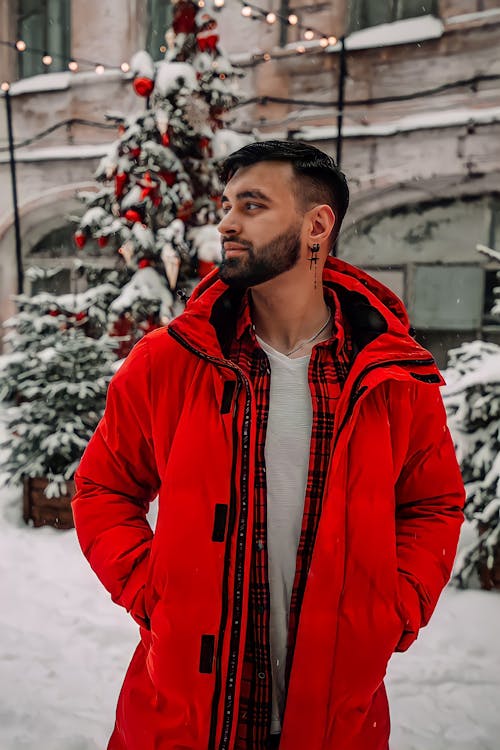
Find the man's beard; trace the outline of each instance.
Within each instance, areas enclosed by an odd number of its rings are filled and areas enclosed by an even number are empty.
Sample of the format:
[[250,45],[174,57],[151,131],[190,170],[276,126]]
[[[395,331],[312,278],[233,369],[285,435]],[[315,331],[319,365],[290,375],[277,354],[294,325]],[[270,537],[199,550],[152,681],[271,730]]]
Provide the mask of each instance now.
[[270,280],[291,269],[297,264],[300,256],[300,227],[295,226],[275,238],[269,243],[258,248],[237,238],[223,238],[227,241],[240,244],[246,249],[240,254],[230,257],[226,257],[223,250],[223,260],[219,269],[219,278],[232,288],[245,288],[255,286]]

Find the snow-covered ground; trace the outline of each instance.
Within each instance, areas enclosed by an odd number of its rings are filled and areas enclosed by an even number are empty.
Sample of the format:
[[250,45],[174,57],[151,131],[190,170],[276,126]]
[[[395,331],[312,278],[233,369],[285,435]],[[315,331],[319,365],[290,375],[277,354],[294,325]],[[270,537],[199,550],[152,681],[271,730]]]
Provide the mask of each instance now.
[[[75,532],[25,526],[21,519],[21,492],[3,489],[0,494],[0,750],[104,750],[113,725],[115,705],[124,673],[138,638],[136,627],[127,614],[112,603],[81,555]],[[387,675],[393,727],[391,750],[497,750],[500,745],[500,639],[497,634],[500,621],[500,595],[477,590],[459,591],[449,588],[444,592],[430,626],[422,631],[418,640],[407,653],[394,656]]]

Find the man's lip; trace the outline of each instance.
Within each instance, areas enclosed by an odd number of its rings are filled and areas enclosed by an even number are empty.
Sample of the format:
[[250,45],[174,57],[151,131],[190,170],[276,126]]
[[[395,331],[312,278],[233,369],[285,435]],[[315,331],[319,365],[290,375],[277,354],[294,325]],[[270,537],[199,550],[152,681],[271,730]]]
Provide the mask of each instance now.
[[227,242],[225,243],[224,244],[224,249],[226,252],[229,251],[245,251],[246,249],[245,247],[237,244],[238,243]]

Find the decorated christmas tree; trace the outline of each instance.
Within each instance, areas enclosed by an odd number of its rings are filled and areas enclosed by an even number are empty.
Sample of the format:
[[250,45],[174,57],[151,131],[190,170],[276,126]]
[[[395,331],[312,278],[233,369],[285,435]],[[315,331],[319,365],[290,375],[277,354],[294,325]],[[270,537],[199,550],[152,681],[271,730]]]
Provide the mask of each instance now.
[[449,417],[450,428],[453,436],[466,487],[465,515],[477,531],[477,538],[459,553],[454,580],[460,587],[465,587],[478,578],[484,589],[500,588],[500,346],[475,340],[449,352],[448,385],[444,395]]
[[115,114],[119,136],[108,155],[102,159],[95,176],[102,186],[96,193],[80,194],[87,207],[75,235],[76,246],[83,252],[88,243],[95,243],[106,253],[119,253],[132,276],[111,305],[108,330],[114,335],[129,335],[132,342],[145,332],[165,323],[183,309],[176,294],[179,285],[188,286],[210,271],[220,260],[220,243],[216,227],[219,217],[221,188],[217,174],[219,160],[250,139],[225,128],[224,116],[236,102],[235,83],[240,74],[221,51],[215,15],[190,0],[179,0],[174,4],[172,26],[165,34],[165,57],[156,63],[146,51],[136,52],[130,63],[134,91],[147,103],[145,109],[134,117],[125,118]]

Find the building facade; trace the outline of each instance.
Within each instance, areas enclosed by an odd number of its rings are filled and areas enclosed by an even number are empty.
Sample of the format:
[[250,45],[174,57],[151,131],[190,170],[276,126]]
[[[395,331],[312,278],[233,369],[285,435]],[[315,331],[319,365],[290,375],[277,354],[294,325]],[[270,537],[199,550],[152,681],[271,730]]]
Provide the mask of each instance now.
[[[359,0],[298,4],[290,0],[272,0],[266,8],[276,19],[251,6],[243,17],[241,1],[227,0],[217,13],[221,46],[233,62],[245,70],[239,106],[229,115],[234,127],[264,137],[289,137],[311,142],[339,159],[350,181],[352,201],[338,246],[339,255],[379,277],[405,299],[418,335],[444,366],[448,348],[475,337],[500,341],[500,326],[488,313],[495,280],[495,266],[475,249],[480,244],[500,250],[500,2],[489,0]],[[166,0],[89,0],[83,4],[73,0],[0,0],[0,23],[5,41],[25,41],[26,51],[0,45],[0,80],[10,82],[23,266],[74,265],[72,218],[82,212],[75,191],[94,188],[93,171],[114,138],[113,123],[104,116],[131,113],[144,105],[132,91],[129,75],[119,68],[137,49],[146,48],[158,59],[172,9]],[[5,319],[12,311],[11,295],[17,291],[16,256],[5,104],[0,100],[0,318]],[[78,59],[78,72],[67,69],[70,61]],[[205,0],[210,10],[214,0]]]

